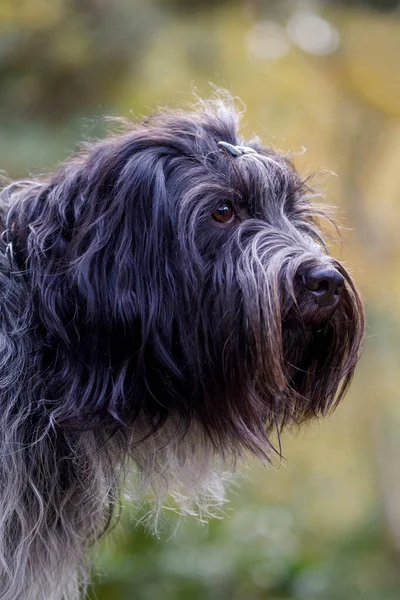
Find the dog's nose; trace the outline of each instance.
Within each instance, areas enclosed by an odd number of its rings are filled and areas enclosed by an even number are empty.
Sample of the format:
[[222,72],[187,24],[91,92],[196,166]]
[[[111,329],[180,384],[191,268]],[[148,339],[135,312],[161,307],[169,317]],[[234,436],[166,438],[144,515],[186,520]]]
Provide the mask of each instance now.
[[344,287],[344,278],[338,271],[332,268],[322,267],[313,267],[303,275],[303,283],[306,288],[311,291],[316,301],[319,306],[330,306],[337,302]]

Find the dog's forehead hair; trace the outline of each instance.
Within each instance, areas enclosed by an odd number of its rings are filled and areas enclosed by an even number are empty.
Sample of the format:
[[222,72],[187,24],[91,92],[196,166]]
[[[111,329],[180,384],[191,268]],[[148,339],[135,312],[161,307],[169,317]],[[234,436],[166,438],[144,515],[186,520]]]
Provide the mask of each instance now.
[[232,175],[231,179],[232,187],[236,192],[235,196],[236,200],[250,215],[271,220],[279,219],[282,215],[291,211],[293,204],[301,193],[301,183],[297,174],[286,160],[282,156],[263,147],[257,154],[247,154],[232,162]]
[[[237,114],[233,111],[226,108],[221,115],[205,112],[200,114],[182,112],[152,116],[137,129],[128,134],[129,138],[135,141],[135,146],[140,152],[147,151],[148,159],[154,162],[162,162],[166,180],[170,180],[174,190],[186,188],[192,201],[197,189],[205,201],[225,201],[230,200],[238,208],[253,216],[279,219],[282,213],[290,213],[297,199],[301,199],[305,186],[288,158],[279,152],[261,145],[258,139],[245,140],[239,136]],[[248,153],[235,157],[231,156],[217,144],[222,139],[229,144],[236,144],[254,149],[255,153]],[[204,188],[209,188],[209,194],[204,194]]]

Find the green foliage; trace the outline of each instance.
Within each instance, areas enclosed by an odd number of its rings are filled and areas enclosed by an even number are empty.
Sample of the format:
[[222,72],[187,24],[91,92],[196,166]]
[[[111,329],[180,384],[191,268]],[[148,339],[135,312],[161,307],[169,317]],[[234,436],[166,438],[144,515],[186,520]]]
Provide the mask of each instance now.
[[160,539],[150,535],[139,525],[132,534],[129,524],[125,522],[112,541],[107,543],[102,555],[103,579],[89,595],[90,599],[105,600],[148,600],[158,598],[169,600],[242,600],[246,599],[317,600],[357,600],[393,600],[398,597],[400,578],[388,541],[384,537],[382,523],[377,515],[370,515],[370,519],[346,535],[324,540],[317,532],[304,530],[296,512],[289,506],[263,505],[248,498],[246,502],[237,503],[232,514],[221,521],[215,521],[203,528],[197,523],[179,523],[173,518]]

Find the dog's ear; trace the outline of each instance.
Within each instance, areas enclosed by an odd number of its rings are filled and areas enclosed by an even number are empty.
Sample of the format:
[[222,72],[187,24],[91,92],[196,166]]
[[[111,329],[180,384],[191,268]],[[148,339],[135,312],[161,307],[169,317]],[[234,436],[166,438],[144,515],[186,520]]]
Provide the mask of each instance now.
[[170,213],[165,182],[164,163],[169,149],[161,154],[154,140],[132,132],[98,143],[86,154],[75,159],[62,168],[46,183],[24,190],[9,216],[16,252],[21,266],[29,272],[37,309],[48,333],[52,331],[59,337],[69,339],[67,330],[78,318],[86,326],[114,327],[117,323],[124,327],[134,323],[139,315],[149,322],[152,314],[157,311],[156,298],[173,293],[173,279],[169,272],[167,240],[171,240]]
[[133,421],[143,405],[152,424],[165,420],[174,398],[163,407],[157,399],[171,386],[170,377],[181,377],[181,371],[173,352],[176,341],[172,311],[181,294],[174,271],[177,267],[171,259],[172,245],[177,243],[172,231],[174,217],[166,187],[166,162],[174,150],[160,148],[157,139],[134,131],[96,144],[88,153],[66,164],[47,182],[27,184],[13,200],[8,216],[7,228],[13,242],[15,263],[27,279],[30,290],[29,302],[35,315],[35,326],[43,342],[43,359],[54,397],[62,393],[64,400],[58,410],[56,421],[66,427],[89,428],[110,413],[116,421]]

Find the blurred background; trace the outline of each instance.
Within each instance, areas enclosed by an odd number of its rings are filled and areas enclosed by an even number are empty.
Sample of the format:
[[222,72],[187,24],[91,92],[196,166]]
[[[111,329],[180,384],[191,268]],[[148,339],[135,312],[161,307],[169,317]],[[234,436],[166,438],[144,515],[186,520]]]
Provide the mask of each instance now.
[[271,470],[252,463],[229,495],[225,519],[207,524],[179,520],[167,512],[159,538],[149,535],[137,521],[141,511],[128,509],[112,535],[103,541],[90,600],[337,600],[398,600],[400,596],[400,367],[400,8],[397,0],[246,0],[0,0],[0,168],[13,178],[49,170],[76,148],[79,140],[105,135],[104,115],[147,114],[158,105],[181,106],[192,100],[193,90],[206,97],[212,92],[209,82],[228,89],[248,106],[243,123],[244,134],[258,133],[266,143],[295,154],[296,166],[305,174],[325,170],[320,182],[329,203],[338,205],[346,244],[335,252],[349,262],[366,300],[369,326],[365,353],[349,396],[334,416],[299,433],[284,435],[284,459]]

